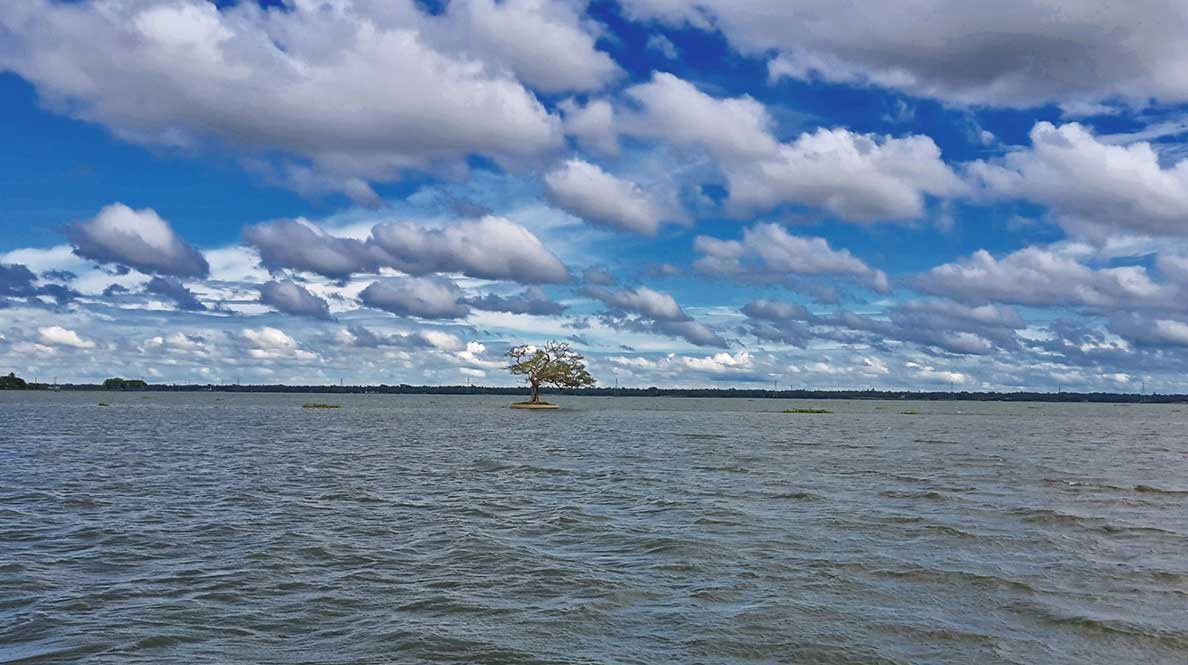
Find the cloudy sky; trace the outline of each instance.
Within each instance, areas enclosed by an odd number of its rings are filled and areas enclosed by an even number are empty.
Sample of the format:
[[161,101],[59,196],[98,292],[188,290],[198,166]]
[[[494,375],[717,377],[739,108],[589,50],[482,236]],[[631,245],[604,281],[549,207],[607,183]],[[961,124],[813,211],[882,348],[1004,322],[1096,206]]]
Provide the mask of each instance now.
[[509,345],[567,338],[585,355],[603,385],[865,388],[1188,391],[1188,31],[1188,5],[1180,0],[1137,0],[1126,3],[1009,0],[993,3],[914,0],[906,6],[814,0],[310,0],[211,2],[203,0],[3,1],[0,16],[0,370],[43,380],[96,381],[115,374],[165,382],[508,384],[502,356]]

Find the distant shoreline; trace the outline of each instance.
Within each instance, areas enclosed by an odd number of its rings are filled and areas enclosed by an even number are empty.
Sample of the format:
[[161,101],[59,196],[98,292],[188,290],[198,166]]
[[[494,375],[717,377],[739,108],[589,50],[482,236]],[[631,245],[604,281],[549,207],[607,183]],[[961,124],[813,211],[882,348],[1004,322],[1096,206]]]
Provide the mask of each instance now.
[[[572,390],[541,389],[541,395],[596,396],[613,397],[676,397],[709,398],[859,400],[980,401],[984,402],[1127,403],[1188,404],[1188,394],[1084,393],[1015,392],[886,391],[880,390],[790,390],[711,388],[650,388],[587,388]],[[446,386],[378,385],[343,386],[327,385],[205,385],[195,384],[175,385],[157,384],[119,389],[110,389],[98,384],[62,384],[55,387],[45,384],[30,384],[24,391],[171,392],[361,394],[460,395],[497,395],[522,396],[527,392],[525,387]]]

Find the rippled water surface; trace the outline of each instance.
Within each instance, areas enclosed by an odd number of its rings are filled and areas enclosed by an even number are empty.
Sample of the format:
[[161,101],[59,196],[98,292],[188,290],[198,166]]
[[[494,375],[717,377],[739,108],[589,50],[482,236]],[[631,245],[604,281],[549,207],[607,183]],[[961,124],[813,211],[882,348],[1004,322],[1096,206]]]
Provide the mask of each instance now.
[[[506,397],[0,393],[0,662],[175,663],[1188,663],[1188,410],[1173,406],[567,398],[560,412],[513,412]],[[784,414],[788,407],[825,407],[833,414]],[[340,404],[340,409],[302,409],[309,400]]]

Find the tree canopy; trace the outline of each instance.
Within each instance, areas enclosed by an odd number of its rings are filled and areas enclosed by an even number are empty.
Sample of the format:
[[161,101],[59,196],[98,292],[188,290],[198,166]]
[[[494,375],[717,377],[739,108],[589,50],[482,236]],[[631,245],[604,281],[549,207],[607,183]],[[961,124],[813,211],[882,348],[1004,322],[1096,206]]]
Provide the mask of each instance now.
[[149,387],[145,381],[138,379],[126,379],[117,377],[106,379],[103,383],[104,389],[111,390],[141,390]]
[[21,378],[16,376],[15,373],[10,372],[7,376],[0,376],[0,389],[4,389],[19,390],[27,388],[26,382]]
[[556,341],[549,341],[542,346],[522,345],[511,348],[506,355],[513,361],[507,368],[512,374],[524,376],[531,388],[531,403],[539,402],[539,388],[543,385],[549,385],[565,388],[577,388],[593,386],[596,382],[588,372],[583,356],[572,350],[569,344]]

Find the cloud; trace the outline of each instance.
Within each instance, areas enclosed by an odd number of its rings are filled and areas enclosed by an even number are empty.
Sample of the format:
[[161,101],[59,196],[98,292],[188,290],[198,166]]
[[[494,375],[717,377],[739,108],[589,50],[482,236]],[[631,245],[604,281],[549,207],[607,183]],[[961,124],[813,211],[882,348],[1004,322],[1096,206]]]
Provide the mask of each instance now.
[[735,214],[744,215],[750,211],[770,209],[785,203],[801,204],[823,209],[845,221],[864,222],[919,219],[925,213],[925,195],[952,196],[963,191],[961,181],[941,158],[941,151],[930,137],[917,135],[901,138],[855,133],[845,129],[827,129],[821,128],[780,146],[776,154],[769,157],[728,164],[724,169],[730,189],[727,205]]
[[601,301],[614,311],[638,314],[654,320],[681,321],[689,318],[671,295],[644,287],[619,289],[615,290],[597,287],[586,287],[583,293]]
[[56,325],[38,327],[38,340],[43,344],[52,347],[69,347],[79,349],[90,349],[96,346],[94,342],[82,337],[75,331]]
[[791,275],[821,276],[826,275],[854,277],[873,290],[884,293],[890,290],[886,275],[881,270],[875,270],[846,250],[833,250],[824,238],[794,236],[776,224],[758,224],[744,230],[742,241],[722,240],[706,236],[698,236],[694,242],[694,249],[702,255],[694,262],[694,267],[700,272],[756,282],[785,283]]
[[774,123],[762,103],[749,96],[719,99],[703,93],[692,84],[669,73],[656,72],[650,81],[627,88],[623,94],[640,107],[638,111],[625,111],[617,122],[621,131],[635,136],[665,140],[675,145],[703,149],[720,160],[742,160],[769,157],[777,151],[778,144],[769,132]]
[[564,115],[564,128],[566,134],[576,137],[583,148],[608,156],[617,156],[620,151],[613,107],[609,101],[600,99],[591,100],[583,106],[570,99],[561,101],[559,107]]
[[554,205],[592,224],[618,230],[650,235],[656,235],[662,221],[679,219],[681,215],[636,184],[603,171],[600,167],[580,159],[571,159],[544,176],[546,194]]
[[400,316],[414,317],[426,319],[453,319],[462,318],[468,315],[469,309],[463,301],[461,290],[451,281],[434,277],[407,277],[403,278],[388,278],[374,282],[361,292],[360,299],[367,306],[387,311]]
[[543,291],[536,287],[532,287],[519,294],[507,297],[489,293],[479,298],[470,298],[465,301],[468,305],[476,309],[517,314],[523,314],[543,316],[559,315],[566,309],[566,305],[550,300]]
[[474,220],[464,220],[434,230],[406,222],[377,224],[366,240],[335,236],[304,220],[284,220],[247,227],[244,238],[259,251],[263,266],[274,272],[285,269],[313,272],[333,279],[344,279],[355,273],[373,273],[384,266],[415,275],[443,272],[455,272],[482,279],[507,279],[531,284],[567,282],[570,278],[568,268],[527,229],[504,218],[489,216]]
[[844,311],[816,314],[799,304],[763,299],[748,302],[740,311],[749,319],[745,331],[761,340],[780,342],[804,348],[812,341],[822,339],[849,344],[884,347],[888,341],[908,342],[960,355],[986,355],[997,351],[1018,349],[1017,331],[1027,326],[1015,310],[995,305],[969,306],[945,300],[920,300],[903,302],[887,310],[884,317],[877,318]]
[[164,297],[174,302],[179,309],[186,311],[206,311],[208,307],[199,301],[195,294],[177,279],[169,277],[153,277],[145,287],[146,292]]
[[1155,282],[1141,265],[1094,269],[1078,261],[1075,257],[1039,247],[1031,246],[997,259],[985,250],[979,250],[964,259],[935,267],[915,279],[915,286],[922,291],[972,303],[998,302],[1034,306],[1084,306],[1096,308],[1160,308],[1173,306],[1180,301],[1177,290],[1168,285]]
[[672,41],[663,34],[656,33],[649,36],[646,45],[650,49],[658,52],[666,58],[670,60],[677,60],[680,56],[680,52]]
[[1168,102],[1188,101],[1188,73],[1181,67],[1188,54],[1182,35],[1188,32],[1188,8],[1174,0],[1156,0],[1127,4],[1069,3],[1058,0],[1006,0],[994,4],[956,3],[945,0],[922,0],[906,13],[891,5],[877,5],[856,14],[849,6],[827,0],[697,0],[689,3],[666,0],[634,0],[623,4],[629,16],[720,31],[742,53],[763,57],[775,51],[769,70],[772,78],[789,77],[860,85],[871,84],[960,104],[1029,107],[1048,103],[1077,104],[1123,98],[1143,103],[1152,98]]
[[613,274],[604,268],[598,267],[593,267],[585,270],[582,276],[582,280],[585,284],[607,286],[615,285],[618,281]]
[[290,281],[272,281],[259,286],[260,302],[276,309],[281,312],[298,316],[305,316],[323,320],[331,320],[328,304],[326,300],[312,293],[302,286]]
[[448,4],[446,15],[434,23],[434,43],[512,70],[521,81],[542,92],[589,91],[600,89],[619,77],[623,72],[607,54],[595,49],[595,35],[585,28],[589,25],[570,3],[538,0],[454,0]]
[[609,310],[604,320],[613,327],[649,332],[683,339],[695,345],[726,347],[726,341],[717,333],[703,324],[696,321],[685,312],[671,295],[653,290],[646,287],[611,289],[599,286],[588,286],[583,289],[583,293],[604,303]]
[[[80,295],[71,288],[58,284],[48,284],[38,285],[38,276],[22,264],[8,264],[0,263],[0,306],[7,305],[7,298],[33,298],[39,296],[48,296],[52,298],[60,305],[70,302]],[[47,274],[43,278],[54,278],[59,276]]]
[[[426,26],[434,22],[411,2],[294,2],[282,8],[261,8],[250,2],[221,8],[206,2],[60,3],[43,0],[18,0],[0,4],[0,31],[6,35],[6,48],[0,51],[0,69],[12,71],[33,83],[49,108],[107,127],[120,138],[142,144],[189,148],[215,144],[240,146],[250,156],[287,155],[280,173],[303,173],[365,201],[375,196],[366,181],[392,181],[409,169],[465,169],[469,155],[484,155],[512,167],[561,147],[560,123],[531,92],[504,69],[435,47]],[[471,31],[474,47],[545,85],[575,85],[610,69],[604,55],[590,51],[590,37],[557,17],[568,11],[520,1],[501,4],[477,1],[464,3],[466,10],[509,25],[522,21],[516,30],[535,30],[533,37],[520,40],[490,24]],[[594,68],[577,66],[588,59]]]
[[201,254],[177,235],[169,225],[152,209],[135,210],[121,203],[114,203],[103,208],[95,218],[69,226],[66,232],[78,256],[101,263],[112,263],[133,268],[145,273],[181,277],[206,277],[209,273],[209,265]]
[[716,98],[697,89],[693,84],[666,73],[656,73],[651,81],[628,88],[624,94],[640,107],[619,112],[618,126],[622,133],[663,140],[677,146],[704,150],[714,157],[728,184],[727,210],[737,217],[791,203],[820,208],[848,222],[870,222],[918,219],[925,213],[925,196],[951,196],[964,192],[963,183],[941,158],[940,148],[927,136],[913,135],[900,138],[856,133],[843,128],[808,131],[789,143],[780,143],[772,134],[773,121],[763,104],[750,97]]
[[671,380],[686,381],[691,377],[699,377],[714,380],[757,381],[768,381],[767,375],[760,372],[756,358],[748,351],[740,351],[732,354],[725,352],[718,353],[711,356],[691,356],[671,354],[655,359],[640,357],[612,356],[606,359],[610,364],[635,375],[653,376],[657,375]]
[[317,358],[316,354],[303,350],[293,338],[283,331],[273,327],[266,326],[258,329],[243,329],[242,335],[252,348],[248,349],[248,354],[251,358],[261,360],[272,360],[290,358],[301,360],[312,360]]
[[417,275],[439,272],[456,272],[481,279],[506,279],[531,284],[568,282],[571,276],[564,264],[527,229],[502,217],[487,216],[480,219],[457,222],[439,229],[429,229],[410,223],[379,224],[373,229],[370,244],[384,251],[384,265]]
[[1047,122],[1038,122],[1030,131],[1031,147],[1011,152],[996,162],[974,162],[968,166],[970,177],[983,195],[997,199],[1023,199],[1045,206],[1060,224],[1072,233],[1093,237],[1122,232],[1183,236],[1188,235],[1188,159],[1163,167],[1157,152],[1149,142],[1138,141],[1124,145],[1105,143],[1080,124],[1072,123],[1056,126]]
[[376,248],[356,239],[333,236],[303,219],[270,222],[246,227],[243,232],[244,239],[258,251],[264,267],[273,272],[285,269],[311,272],[334,279],[344,279],[355,273],[375,272],[383,261],[382,253]]

